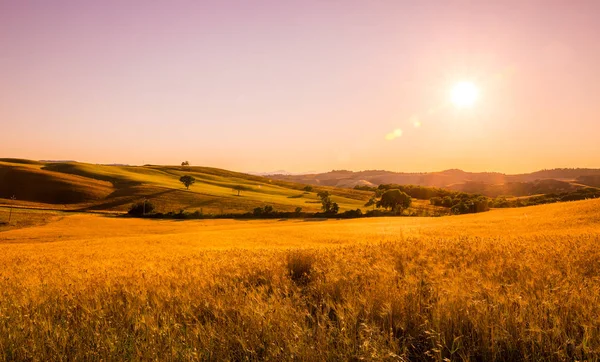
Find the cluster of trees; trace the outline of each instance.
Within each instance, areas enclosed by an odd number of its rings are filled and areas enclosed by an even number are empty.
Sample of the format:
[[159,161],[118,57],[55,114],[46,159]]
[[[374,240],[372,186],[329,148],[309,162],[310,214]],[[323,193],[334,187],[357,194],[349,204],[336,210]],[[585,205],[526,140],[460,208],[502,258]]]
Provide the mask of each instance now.
[[600,191],[598,188],[581,188],[571,192],[555,193],[548,194],[518,199],[508,199],[505,197],[498,197],[490,201],[491,207],[498,208],[522,207],[561,202],[600,198]]
[[258,207],[253,210],[252,215],[257,218],[273,218],[292,217],[290,216],[298,217],[306,214],[302,212],[302,207],[297,207],[294,212],[283,212],[275,211],[271,205],[267,205],[263,207]]
[[[431,205],[449,208],[453,214],[477,213],[487,211],[491,208],[521,207],[558,202],[600,198],[600,189],[592,187],[588,187],[570,191],[548,193],[523,199],[508,200],[504,195],[492,199],[482,195],[455,191],[439,188],[414,185],[382,184],[377,187],[365,186],[354,186],[356,190],[373,191],[374,195],[365,206],[377,206],[377,198],[382,196],[386,191],[397,190],[417,199],[429,200]],[[553,180],[543,180],[530,183],[510,183],[511,188],[526,187],[527,192],[540,191],[541,186],[557,190],[564,190],[567,183]],[[596,181],[596,176],[589,176],[581,179],[591,183]]]
[[182,209],[178,212],[169,212],[165,213],[155,212],[155,206],[148,201],[133,204],[128,213],[130,216],[162,219],[215,219],[227,218],[248,219],[273,219],[296,218],[311,218],[330,217],[334,216],[337,218],[356,218],[368,216],[384,216],[377,214],[364,214],[361,209],[352,210],[348,210],[342,213],[328,213],[324,212],[314,213],[309,213],[303,212],[301,207],[297,207],[294,211],[277,211],[270,205],[255,208],[252,212],[241,213],[205,214],[201,211],[186,212]]
[[377,187],[363,186],[356,185],[354,189],[366,191],[370,191],[377,192],[381,193],[387,190],[397,189],[405,193],[411,197],[417,199],[424,200],[428,200],[434,197],[444,197],[455,192],[448,190],[434,187],[430,187],[415,185],[386,184],[382,184]]
[[443,197],[432,197],[430,200],[430,205],[439,206],[450,208],[453,214],[460,214],[475,213],[487,211],[490,209],[490,203],[488,198],[484,196],[475,194],[470,194],[459,192],[455,192]]
[[[475,213],[489,210],[489,199],[484,196],[476,194],[470,194],[448,190],[440,188],[415,185],[382,184],[377,187],[361,186],[356,186],[354,189],[374,191],[376,197],[381,196],[393,191],[396,196],[394,197],[399,197],[398,192],[412,198],[423,200],[429,200],[431,205],[445,207],[450,209],[452,213],[456,214]],[[385,207],[385,203],[377,205],[375,198],[372,198],[365,206],[376,205]],[[411,202],[406,200],[406,196],[402,196],[402,200],[406,203],[402,207],[407,208]]]

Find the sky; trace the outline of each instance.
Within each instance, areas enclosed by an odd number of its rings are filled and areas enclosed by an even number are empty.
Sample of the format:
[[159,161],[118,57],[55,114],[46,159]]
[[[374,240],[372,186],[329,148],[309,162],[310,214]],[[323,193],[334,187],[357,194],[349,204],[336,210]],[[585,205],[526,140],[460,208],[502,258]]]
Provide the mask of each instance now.
[[[600,21],[600,1],[523,1],[363,1],[343,0],[167,1],[139,0],[68,1],[0,0],[0,157],[130,164],[178,164],[187,159],[192,164],[249,172],[284,170],[295,172],[380,169],[410,172],[458,168],[471,171],[525,172],[558,167],[600,167]],[[479,96],[471,107],[459,108],[452,104],[451,88],[462,81],[476,86]]]

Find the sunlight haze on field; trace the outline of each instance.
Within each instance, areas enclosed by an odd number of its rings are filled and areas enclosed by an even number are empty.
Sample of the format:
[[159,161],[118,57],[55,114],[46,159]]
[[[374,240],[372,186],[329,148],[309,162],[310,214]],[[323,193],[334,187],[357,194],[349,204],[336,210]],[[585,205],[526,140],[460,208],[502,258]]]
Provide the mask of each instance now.
[[[217,2],[161,1],[61,1],[0,1],[0,154],[5,157],[58,160],[73,159],[90,163],[177,164],[185,159],[195,164],[241,171],[311,171],[381,169],[396,171],[437,171],[454,167],[474,171],[525,172],[544,168],[597,166],[600,102],[599,1],[460,1],[444,2],[396,1],[221,1]],[[462,81],[477,87],[477,100],[454,100],[450,90]]]

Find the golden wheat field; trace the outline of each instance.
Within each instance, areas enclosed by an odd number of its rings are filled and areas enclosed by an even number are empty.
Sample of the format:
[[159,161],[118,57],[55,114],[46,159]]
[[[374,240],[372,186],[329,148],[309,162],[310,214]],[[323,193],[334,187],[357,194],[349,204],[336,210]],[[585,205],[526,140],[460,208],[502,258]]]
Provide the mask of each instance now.
[[480,361],[495,360],[599,360],[600,354],[600,202],[594,200],[494,211],[482,214],[433,218],[388,218],[317,221],[287,220],[250,221],[218,220],[186,221],[144,220],[85,214],[54,215],[41,225],[0,231],[0,360],[227,360],[231,361],[442,360]]

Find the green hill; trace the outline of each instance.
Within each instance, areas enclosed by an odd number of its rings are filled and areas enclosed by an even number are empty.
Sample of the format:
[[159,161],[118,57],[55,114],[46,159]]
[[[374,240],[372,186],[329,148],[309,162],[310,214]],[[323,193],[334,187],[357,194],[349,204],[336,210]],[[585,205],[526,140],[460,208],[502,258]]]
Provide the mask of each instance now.
[[[372,193],[364,191],[323,186],[316,187],[310,192],[304,191],[305,184],[276,180],[220,169],[205,167],[155,166],[118,166],[100,165],[72,162],[42,162],[14,159],[0,159],[0,204],[15,203],[22,206],[81,211],[94,210],[126,211],[132,203],[146,198],[152,202],[160,212],[201,210],[205,213],[236,213],[250,211],[257,207],[269,205],[280,211],[292,211],[299,207],[308,212],[320,211],[320,203],[316,193],[321,190],[327,190],[333,195],[332,199],[339,204],[341,211],[362,207]],[[178,179],[183,175],[191,175],[197,180],[187,191]],[[245,189],[239,196],[232,188],[242,185]],[[9,200],[14,195],[17,201]]]

